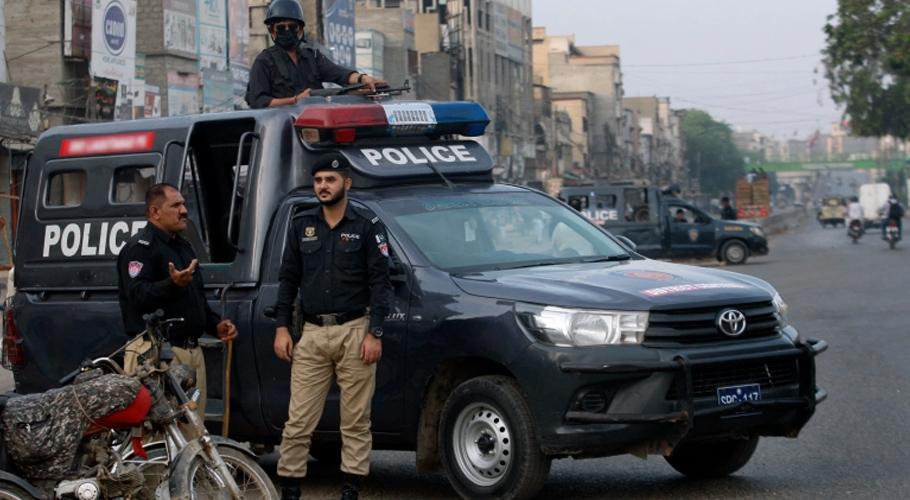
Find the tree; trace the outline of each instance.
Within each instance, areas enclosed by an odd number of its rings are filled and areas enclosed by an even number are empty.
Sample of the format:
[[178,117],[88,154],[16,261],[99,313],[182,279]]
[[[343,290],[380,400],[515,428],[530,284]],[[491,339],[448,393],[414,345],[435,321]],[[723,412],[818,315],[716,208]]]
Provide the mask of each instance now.
[[743,176],[744,170],[743,156],[736,147],[732,138],[732,130],[727,124],[715,121],[706,111],[691,109],[686,111],[681,121],[681,127],[686,143],[685,159],[690,172],[699,179],[702,192],[706,194],[718,195],[735,189],[736,180]]
[[889,135],[901,138],[910,138],[910,10],[906,0],[839,0],[837,13],[829,16],[824,31],[827,36],[825,55],[825,71],[834,102],[845,106],[845,116],[850,122],[854,135],[879,137]]

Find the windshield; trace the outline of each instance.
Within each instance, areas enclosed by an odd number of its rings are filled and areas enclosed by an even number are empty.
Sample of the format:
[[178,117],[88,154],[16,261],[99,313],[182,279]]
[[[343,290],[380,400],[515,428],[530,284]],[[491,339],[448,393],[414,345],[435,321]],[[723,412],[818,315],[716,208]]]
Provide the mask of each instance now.
[[461,193],[443,196],[417,197],[383,202],[384,209],[433,265],[447,271],[477,271],[514,268],[541,265],[629,258],[628,253],[618,244],[576,212],[543,195],[531,192],[500,192],[496,193]]

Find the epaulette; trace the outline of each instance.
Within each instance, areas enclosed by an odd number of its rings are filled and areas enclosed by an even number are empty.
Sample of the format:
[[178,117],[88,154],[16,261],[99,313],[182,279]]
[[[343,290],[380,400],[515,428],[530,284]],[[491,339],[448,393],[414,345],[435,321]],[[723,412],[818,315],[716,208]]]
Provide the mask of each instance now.
[[354,207],[354,211],[359,215],[371,221],[372,224],[375,224],[380,221],[380,218],[372,211],[368,209],[359,207]]

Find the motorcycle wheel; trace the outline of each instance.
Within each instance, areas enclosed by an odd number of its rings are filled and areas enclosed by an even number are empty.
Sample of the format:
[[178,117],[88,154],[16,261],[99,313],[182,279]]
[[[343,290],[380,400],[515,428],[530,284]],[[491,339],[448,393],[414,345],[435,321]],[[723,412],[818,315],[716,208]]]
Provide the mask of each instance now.
[[12,484],[4,483],[0,483],[0,500],[35,500],[35,497],[34,497],[21,488]]
[[[277,491],[272,481],[267,474],[255,460],[240,450],[219,445],[218,451],[231,473],[240,490],[241,496],[244,500],[274,500],[279,498]],[[201,450],[190,464],[190,469],[186,475],[188,480],[183,487],[186,491],[171,491],[171,498],[191,498],[197,500],[219,499],[231,498],[227,488],[226,481],[217,470],[209,466]]]

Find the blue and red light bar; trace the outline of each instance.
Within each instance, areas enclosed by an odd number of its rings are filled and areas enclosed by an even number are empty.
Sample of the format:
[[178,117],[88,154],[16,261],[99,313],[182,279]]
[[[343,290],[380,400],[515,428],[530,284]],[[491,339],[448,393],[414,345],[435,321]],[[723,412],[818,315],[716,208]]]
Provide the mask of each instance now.
[[451,102],[395,102],[387,103],[314,105],[306,107],[297,118],[295,125],[304,141],[348,143],[358,139],[383,137],[416,136],[438,137],[444,135],[458,135],[472,137],[483,135],[490,120],[486,111],[478,103],[461,101]]

